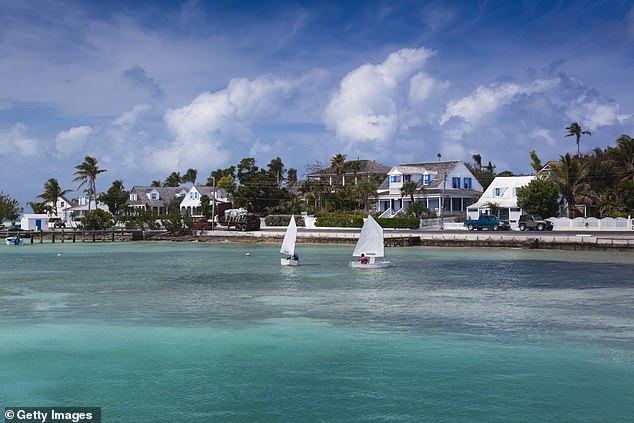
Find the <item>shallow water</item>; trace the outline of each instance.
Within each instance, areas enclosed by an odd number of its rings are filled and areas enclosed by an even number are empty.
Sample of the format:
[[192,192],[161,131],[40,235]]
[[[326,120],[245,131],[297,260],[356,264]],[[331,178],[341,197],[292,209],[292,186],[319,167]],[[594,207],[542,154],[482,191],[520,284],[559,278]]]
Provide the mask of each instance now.
[[0,406],[100,406],[107,422],[186,421],[190,422],[367,421],[525,421],[629,421],[634,412],[634,254],[625,253],[419,248],[386,249],[394,268],[372,271],[347,268],[351,246],[300,245],[301,267],[279,267],[279,246],[270,244],[198,243],[60,243],[9,247],[0,251],[3,269],[0,278]]

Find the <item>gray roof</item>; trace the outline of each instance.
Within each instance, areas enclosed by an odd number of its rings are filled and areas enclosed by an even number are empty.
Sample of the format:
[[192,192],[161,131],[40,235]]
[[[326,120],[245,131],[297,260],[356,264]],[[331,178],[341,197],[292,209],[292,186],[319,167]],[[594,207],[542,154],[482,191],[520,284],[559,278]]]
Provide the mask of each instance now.
[[[439,175],[448,174],[461,162],[457,160],[452,161],[427,162],[408,164],[401,164],[393,167],[398,169],[405,174],[410,174],[417,173],[415,174],[434,173]],[[443,181],[442,177],[437,177],[431,181],[430,185],[425,185],[426,190],[433,192],[434,189],[442,189]],[[387,177],[378,188],[378,190],[388,190],[389,188]],[[420,181],[415,181],[419,187],[422,186]]]
[[[163,187],[141,186],[134,186],[129,194],[137,194],[137,200],[133,201],[128,198],[127,205],[132,207],[149,205],[151,207],[163,207],[169,204],[169,202],[179,194],[188,192],[189,188],[181,186],[179,187]],[[148,195],[150,193],[155,190],[159,193],[159,200],[151,200]]]

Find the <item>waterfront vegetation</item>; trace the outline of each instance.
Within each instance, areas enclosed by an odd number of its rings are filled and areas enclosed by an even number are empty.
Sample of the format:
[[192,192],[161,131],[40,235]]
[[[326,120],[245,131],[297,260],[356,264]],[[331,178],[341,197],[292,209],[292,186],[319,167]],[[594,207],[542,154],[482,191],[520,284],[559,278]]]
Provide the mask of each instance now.
[[[338,153],[332,157],[328,168],[318,162],[307,166],[307,174],[327,170],[334,175],[333,181],[315,180],[298,181],[297,169],[287,168],[280,157],[276,157],[264,168],[257,166],[255,158],[244,158],[237,165],[212,171],[207,179],[206,185],[225,190],[234,207],[243,207],[262,216],[300,214],[304,212],[318,216],[317,224],[325,226],[359,226],[359,219],[371,212],[370,200],[387,175],[362,176],[355,184],[345,184],[345,175],[356,174],[360,168],[360,160],[346,161],[346,155]],[[634,214],[634,139],[627,135],[619,136],[615,145],[585,153],[580,152],[581,135],[591,135],[590,131],[584,131],[576,121],[566,128],[567,136],[576,137],[577,155],[564,154],[557,161],[548,161],[544,166],[534,150],[530,152],[531,164],[539,176],[518,192],[518,206],[530,213],[550,217],[560,214],[568,216],[623,217]],[[179,198],[167,206],[167,215],[158,216],[149,211],[129,210],[126,205],[129,194],[122,179],[115,180],[105,193],[97,194],[96,177],[107,170],[100,168],[96,158],[87,155],[83,162],[75,167],[75,181],[81,182],[77,189],[84,187],[89,199],[97,199],[109,206],[111,217],[91,209],[81,222],[88,229],[99,229],[121,223],[130,228],[137,227],[156,228],[160,226],[176,228],[187,227],[192,220],[186,216],[180,216]],[[43,202],[28,202],[35,213],[55,213],[56,200],[71,191],[61,188],[54,177],[44,183],[44,192],[38,196]],[[426,188],[411,182],[403,185],[400,196],[409,198],[411,204],[402,216],[416,221],[421,218],[436,217],[434,213],[415,201],[413,196]],[[496,176],[514,176],[511,171],[496,172],[496,166],[490,161],[484,166],[480,154],[474,154],[472,163],[465,163],[485,189]],[[151,186],[178,186],[184,183],[196,183],[199,171],[191,168],[182,174],[174,170],[163,181],[153,180]],[[16,219],[21,210],[19,204],[3,193],[0,198],[0,217]],[[407,220],[379,222],[386,227],[410,227],[415,225]],[[210,198],[201,199],[203,214],[211,217]]]

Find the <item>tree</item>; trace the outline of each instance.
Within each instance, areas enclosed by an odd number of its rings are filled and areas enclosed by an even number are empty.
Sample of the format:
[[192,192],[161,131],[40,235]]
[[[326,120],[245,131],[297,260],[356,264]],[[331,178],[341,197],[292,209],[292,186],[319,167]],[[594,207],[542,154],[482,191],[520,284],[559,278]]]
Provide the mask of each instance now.
[[106,193],[101,195],[99,198],[103,203],[107,205],[110,211],[114,216],[119,216],[125,211],[126,203],[130,192],[125,191],[122,179],[113,181],[111,186]]
[[162,181],[160,180],[153,180],[150,186],[153,187],[161,187],[162,185]]
[[277,158],[271,160],[268,166],[269,171],[275,178],[279,188],[281,185],[285,168],[281,158],[277,156]]
[[[331,166],[336,169],[336,174],[339,175],[341,174],[344,167],[345,162],[346,158],[346,155],[344,154],[339,153],[332,157],[330,161],[331,162]],[[343,177],[345,178],[345,174]],[[343,181],[342,184],[343,186]]]
[[8,219],[15,223],[15,221],[23,210],[18,201],[14,199],[0,191],[0,221],[4,219]]
[[589,169],[587,163],[578,158],[573,158],[568,154],[560,157],[560,161],[553,166],[550,178],[558,187],[559,191],[564,197],[567,203],[568,218],[575,218],[575,206],[579,200],[588,198],[590,187],[586,180]]
[[211,201],[209,196],[205,194],[200,197],[200,214],[201,214],[206,217],[211,217],[212,212],[211,209]]
[[531,150],[530,153],[531,162],[531,166],[535,171],[536,172],[540,172],[543,167],[541,161],[534,150]]
[[177,187],[181,185],[182,180],[181,176],[179,172],[172,172],[165,180],[163,183],[164,188],[165,187]]
[[193,186],[194,185],[197,178],[197,170],[192,168],[189,168],[186,172],[179,180],[183,183],[191,182]]
[[287,180],[290,185],[297,183],[297,169],[291,168],[287,170]]
[[96,198],[96,178],[98,174],[106,172],[106,169],[100,169],[97,163],[97,158],[85,155],[84,162],[79,165],[75,166],[76,172],[74,173],[75,177],[72,181],[81,181],[77,189],[78,191],[82,186],[87,185],[86,191],[89,197],[89,212],[90,210],[90,197]]
[[408,182],[403,183],[401,190],[401,199],[405,196],[409,196],[410,200],[410,204],[414,204],[414,195],[416,194],[418,187],[417,183],[412,181],[408,181]]
[[627,135],[621,135],[617,140],[617,147],[615,153],[616,157],[615,159],[623,173],[621,182],[634,181],[634,139]]
[[50,178],[44,185],[44,189],[43,193],[36,196],[43,199],[46,207],[46,203],[51,203],[50,209],[53,214],[57,217],[57,203],[59,198],[67,194],[70,190],[62,190],[58,182],[55,178]]
[[537,177],[524,187],[520,188],[517,193],[517,205],[527,213],[532,214],[539,215],[544,218],[556,216],[558,211],[558,186],[550,180],[543,178]]
[[40,214],[46,213],[47,212],[47,208],[46,204],[43,200],[42,202],[28,202],[27,205],[32,208],[33,213]]
[[578,122],[574,122],[569,126],[565,129],[569,132],[565,135],[566,137],[571,136],[575,136],[576,140],[577,148],[577,157],[581,156],[580,155],[580,139],[581,135],[587,134],[587,135],[591,136],[591,132],[582,130],[582,129]]
[[87,212],[86,215],[81,218],[81,223],[85,229],[94,230],[102,230],[114,226],[113,217],[110,213],[100,209],[97,209],[92,211]]

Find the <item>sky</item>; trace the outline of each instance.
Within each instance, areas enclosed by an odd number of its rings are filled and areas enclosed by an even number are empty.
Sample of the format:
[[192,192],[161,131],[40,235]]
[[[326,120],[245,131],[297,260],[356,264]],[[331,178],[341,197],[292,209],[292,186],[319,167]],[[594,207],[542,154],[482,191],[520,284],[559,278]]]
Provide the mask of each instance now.
[[348,159],[373,159],[387,166],[441,159],[471,161],[474,154],[480,154],[484,163],[493,162],[497,171],[530,174],[530,150],[535,150],[543,163],[577,151],[574,137],[565,137],[567,125],[576,121],[593,135],[581,138],[581,152],[614,146],[620,134],[634,135],[634,3],[630,0],[521,1],[297,0],[130,1],[0,0],[0,190],[25,205],[37,199],[48,179],[56,177],[63,189],[76,189],[74,170],[90,154],[106,172],[97,178],[97,191],[106,191],[114,179],[122,179],[127,190],[190,168],[198,169],[198,183],[205,183],[212,170],[229,167],[251,156],[261,168],[278,156],[302,177],[310,164],[328,165],[335,154],[345,154]]

